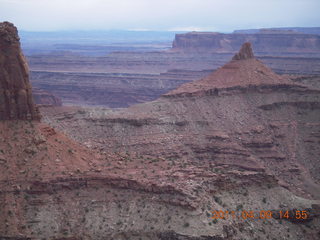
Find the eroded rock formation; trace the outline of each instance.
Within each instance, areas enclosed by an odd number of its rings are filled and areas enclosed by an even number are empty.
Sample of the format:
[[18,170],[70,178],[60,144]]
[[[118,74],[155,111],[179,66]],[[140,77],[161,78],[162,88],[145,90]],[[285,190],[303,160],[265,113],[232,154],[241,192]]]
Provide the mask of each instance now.
[[31,86],[29,80],[29,70],[24,56],[21,51],[17,30],[15,26],[8,22],[0,23],[0,120],[18,119],[33,120],[37,120],[41,118],[33,101]]

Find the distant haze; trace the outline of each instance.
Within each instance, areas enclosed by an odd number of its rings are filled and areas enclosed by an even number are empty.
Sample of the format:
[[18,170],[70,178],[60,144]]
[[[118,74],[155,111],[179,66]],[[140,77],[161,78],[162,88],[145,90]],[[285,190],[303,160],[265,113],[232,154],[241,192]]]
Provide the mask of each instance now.
[[320,0],[0,0],[0,21],[9,21],[14,23],[19,29],[31,31],[76,30],[107,30],[112,29],[172,31],[215,31],[230,32],[236,29],[279,27],[306,27],[319,26],[320,18]]

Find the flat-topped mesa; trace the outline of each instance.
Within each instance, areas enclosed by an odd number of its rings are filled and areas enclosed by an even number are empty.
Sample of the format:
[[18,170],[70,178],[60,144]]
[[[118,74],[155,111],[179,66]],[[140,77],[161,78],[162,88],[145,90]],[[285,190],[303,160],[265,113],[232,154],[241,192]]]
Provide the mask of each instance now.
[[234,55],[235,56],[231,59],[234,60],[243,60],[248,59],[255,58],[252,48],[251,43],[249,42],[245,42],[247,43],[244,43],[241,47],[240,51]]
[[239,50],[240,46],[245,42],[249,42],[254,43],[254,50],[257,55],[265,55],[266,52],[270,54],[271,53],[279,56],[286,53],[320,53],[320,36],[316,34],[308,34],[285,31],[273,31],[267,30],[267,31],[240,33],[232,33],[228,34],[208,32],[204,33],[196,32],[192,32],[181,34],[176,34],[172,47],[172,51],[178,51],[195,53],[199,52],[206,53],[232,53]]
[[12,23],[6,22],[1,22],[0,25],[0,120],[39,120],[40,116],[39,112],[33,101],[31,85],[29,81],[29,69],[25,58],[21,50],[17,28]]

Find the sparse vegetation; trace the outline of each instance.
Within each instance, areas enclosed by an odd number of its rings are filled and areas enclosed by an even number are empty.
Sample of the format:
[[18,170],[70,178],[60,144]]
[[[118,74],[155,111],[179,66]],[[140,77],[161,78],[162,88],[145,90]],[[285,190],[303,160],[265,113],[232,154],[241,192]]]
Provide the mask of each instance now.
[[121,225],[122,223],[123,222],[119,220],[116,224],[117,225]]
[[219,197],[215,196],[213,197],[214,199],[214,201],[220,205],[222,205],[223,202],[222,201]]
[[186,228],[190,226],[191,225],[187,222],[185,222],[183,226]]
[[243,205],[242,204],[238,204],[240,205],[237,205],[236,210],[238,211],[243,209]]

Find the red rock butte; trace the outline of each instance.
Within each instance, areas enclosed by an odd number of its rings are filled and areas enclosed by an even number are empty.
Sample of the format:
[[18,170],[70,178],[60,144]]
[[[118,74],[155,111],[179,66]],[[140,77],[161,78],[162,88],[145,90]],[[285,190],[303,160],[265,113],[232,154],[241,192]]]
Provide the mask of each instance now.
[[163,96],[167,96],[188,93],[192,93],[201,92],[213,89],[225,89],[237,87],[242,87],[274,85],[282,85],[298,86],[288,78],[279,75],[275,73],[268,67],[256,58],[255,57],[250,43],[246,41],[242,46],[239,52],[235,54],[231,61],[205,77],[197,81],[187,83]]
[[21,50],[17,28],[12,23],[6,22],[2,22],[0,25],[0,120],[13,120],[17,119],[24,120],[40,120],[40,115],[33,101],[31,85],[29,81],[29,71],[27,63]]

